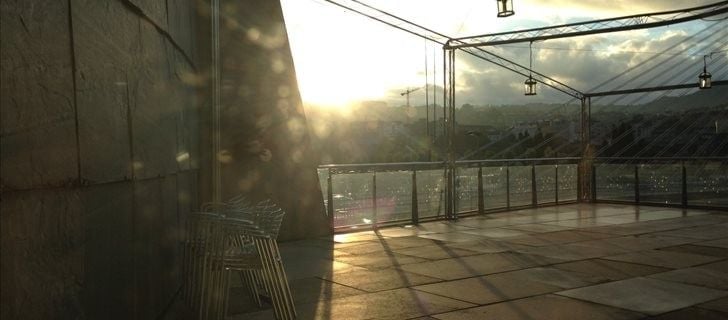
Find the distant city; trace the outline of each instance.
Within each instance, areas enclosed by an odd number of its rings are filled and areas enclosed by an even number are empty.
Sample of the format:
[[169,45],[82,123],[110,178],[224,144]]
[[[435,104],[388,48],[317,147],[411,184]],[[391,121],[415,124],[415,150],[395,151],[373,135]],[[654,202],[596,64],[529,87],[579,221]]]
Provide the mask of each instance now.
[[[591,141],[593,154],[598,157],[695,157],[728,156],[728,90],[719,87],[677,97],[662,97],[646,104],[630,105],[592,103]],[[380,101],[366,101],[343,111],[307,106],[306,111],[312,134],[312,144],[321,157],[321,163],[368,163],[430,161],[439,161],[445,158],[445,141],[443,135],[443,110],[441,105],[434,106],[390,106]],[[487,106],[464,104],[456,108],[455,156],[460,160],[556,157],[580,156],[580,137],[579,104],[542,104]]]

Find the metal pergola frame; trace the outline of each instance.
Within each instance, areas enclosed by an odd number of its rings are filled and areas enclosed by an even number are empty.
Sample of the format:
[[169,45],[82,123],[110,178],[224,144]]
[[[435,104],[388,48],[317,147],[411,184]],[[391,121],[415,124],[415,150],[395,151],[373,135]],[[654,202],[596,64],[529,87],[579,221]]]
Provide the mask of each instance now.
[[[577,90],[564,83],[484,49],[484,47],[497,45],[539,41],[658,27],[702,19],[728,12],[728,1],[722,1],[707,5],[683,9],[634,15],[537,28],[456,38],[448,36],[356,0],[324,0],[330,3],[424,39],[443,45],[443,107],[446,111],[444,117],[444,125],[447,144],[447,155],[446,216],[455,217],[454,199],[455,195],[453,190],[455,161],[454,152],[455,120],[455,73],[456,51],[460,50],[473,56],[492,63],[523,76],[532,75],[534,80],[581,101],[580,116],[581,128],[580,133],[582,160],[579,172],[578,201],[593,201],[589,176],[593,157],[590,153],[591,97],[596,97],[646,92],[663,91],[696,87],[695,83],[649,87],[586,93]],[[713,81],[713,86],[728,85],[728,80]]]
[[[448,109],[446,122],[448,172],[447,173],[448,186],[453,185],[455,157],[454,152],[454,141],[456,125],[455,118],[455,51],[498,45],[540,41],[561,38],[566,38],[598,34],[650,28],[686,22],[722,14],[728,12],[728,1],[722,1],[708,5],[684,9],[635,15],[523,30],[464,37],[451,39],[443,46],[445,75],[443,79],[444,95],[444,108]],[[533,77],[537,81],[580,100],[580,119],[581,161],[579,170],[578,201],[593,201],[591,181],[585,178],[590,176],[594,156],[591,151],[591,97],[628,94],[633,93],[661,91],[696,87],[695,83],[683,84],[588,93],[583,93],[575,89],[573,94],[561,90],[550,83],[546,83],[541,77]],[[447,193],[447,214],[454,215],[454,194],[451,187]],[[714,81],[713,86],[727,85],[728,81]],[[558,83],[563,86],[572,89],[567,84]]]

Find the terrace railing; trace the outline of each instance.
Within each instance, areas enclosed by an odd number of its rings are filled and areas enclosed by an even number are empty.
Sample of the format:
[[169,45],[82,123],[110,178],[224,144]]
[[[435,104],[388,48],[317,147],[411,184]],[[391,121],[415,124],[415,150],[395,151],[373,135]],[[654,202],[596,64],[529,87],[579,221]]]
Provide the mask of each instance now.
[[592,169],[592,195],[597,201],[606,202],[622,202],[644,204],[690,207],[728,208],[728,157],[707,157],[705,158],[596,158]]
[[[415,223],[425,220],[445,219],[447,180],[446,172],[447,164],[443,162],[414,162],[409,163],[356,164],[344,165],[324,165],[319,167],[319,174],[326,210],[334,229],[367,227],[373,227],[390,224]],[[467,161],[456,162],[454,172],[453,200],[456,216],[506,210],[514,208],[574,202],[577,198],[578,163],[581,158],[551,158],[547,159],[518,159]]]

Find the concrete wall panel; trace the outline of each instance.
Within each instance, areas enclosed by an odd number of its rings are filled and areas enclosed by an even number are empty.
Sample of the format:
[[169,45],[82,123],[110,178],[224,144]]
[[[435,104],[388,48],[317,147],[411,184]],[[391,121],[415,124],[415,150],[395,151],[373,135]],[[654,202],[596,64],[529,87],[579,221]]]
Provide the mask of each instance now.
[[167,0],[168,31],[174,40],[189,58],[195,61],[195,30],[196,26],[193,22],[196,20],[194,18],[196,6],[195,0]]
[[0,71],[3,75],[0,84],[0,145],[2,151],[0,159],[1,183],[4,189],[28,189],[38,186],[54,186],[63,185],[78,178],[78,168],[73,97],[72,64],[70,34],[68,19],[68,6],[67,2],[47,1],[41,5],[35,2],[4,0],[0,2],[2,39],[0,43]]
[[87,319],[129,319],[134,318],[135,290],[134,269],[129,267],[134,265],[134,249],[133,244],[134,226],[133,213],[134,207],[132,182],[121,182],[83,188],[82,197],[85,209],[86,223],[86,251],[84,265],[85,276],[83,296]]
[[128,1],[138,8],[158,26],[165,30],[167,29],[167,0],[124,0]]
[[82,177],[91,183],[123,180],[132,178],[129,130],[129,81],[135,78],[134,61],[140,49],[139,18],[128,11],[122,3],[115,1],[102,2],[90,0],[72,0],[72,7],[76,64],[77,103]]
[[84,283],[84,269],[83,265],[85,244],[83,211],[79,191],[58,189],[23,192],[5,193],[0,203],[2,234],[2,314],[4,319],[13,319],[22,314],[22,319],[31,319],[82,318],[84,313],[79,295]]
[[133,160],[134,176],[141,179],[161,176],[177,172],[176,123],[177,107],[172,102],[172,96],[177,93],[170,81],[170,67],[173,56],[170,52],[173,50],[153,26],[143,21],[140,25],[142,39],[141,52],[137,58],[137,73],[132,85],[133,98],[131,103],[132,125]]

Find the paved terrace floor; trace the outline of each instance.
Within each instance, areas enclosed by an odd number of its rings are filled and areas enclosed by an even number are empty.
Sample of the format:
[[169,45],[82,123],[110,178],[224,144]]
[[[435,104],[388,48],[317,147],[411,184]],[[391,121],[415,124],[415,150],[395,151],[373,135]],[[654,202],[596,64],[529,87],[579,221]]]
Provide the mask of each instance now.
[[[643,319],[728,319],[728,213],[641,206],[573,204],[463,218],[457,221],[423,223],[415,227],[395,227],[282,244],[281,248],[300,319]],[[233,287],[231,319],[274,319],[271,310],[257,310],[249,304],[245,289]]]

